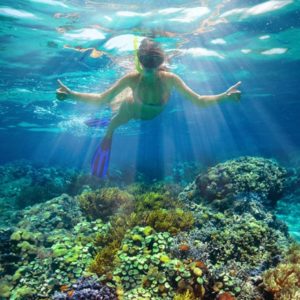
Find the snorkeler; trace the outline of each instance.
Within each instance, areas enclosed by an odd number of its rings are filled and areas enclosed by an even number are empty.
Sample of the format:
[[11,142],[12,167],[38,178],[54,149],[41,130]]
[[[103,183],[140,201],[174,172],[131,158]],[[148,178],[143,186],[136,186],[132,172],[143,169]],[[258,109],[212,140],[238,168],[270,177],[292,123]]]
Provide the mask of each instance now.
[[[152,39],[146,38],[141,42],[137,52],[138,60],[142,67],[135,71],[124,76],[104,92],[99,94],[89,93],[81,93],[73,91],[66,86],[58,79],[59,87],[56,92],[58,100],[71,99],[99,105],[110,103],[112,104],[117,103],[118,107],[117,112],[114,116],[109,124],[105,135],[100,146],[95,153],[92,162],[92,174],[103,178],[107,172],[113,133],[115,129],[133,119],[149,120],[154,118],[162,112],[170,96],[171,90],[174,88],[193,103],[201,107],[205,107],[209,105],[230,100],[239,101],[241,93],[237,88],[241,83],[240,81],[228,89],[223,93],[216,95],[199,95],[186,85],[180,77],[172,73],[165,70],[162,66],[165,59],[165,55],[159,44]],[[121,99],[115,96],[122,95]]]

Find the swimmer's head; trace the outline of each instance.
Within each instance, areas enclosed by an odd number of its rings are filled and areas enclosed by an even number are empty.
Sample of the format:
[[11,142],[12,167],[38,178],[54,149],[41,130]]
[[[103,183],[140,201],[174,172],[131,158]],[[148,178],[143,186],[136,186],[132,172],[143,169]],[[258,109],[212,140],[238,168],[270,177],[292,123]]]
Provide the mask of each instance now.
[[138,58],[143,67],[147,69],[154,69],[159,67],[163,64],[165,57],[165,55],[159,44],[152,39],[148,38],[145,38],[141,43],[139,48],[138,51]]

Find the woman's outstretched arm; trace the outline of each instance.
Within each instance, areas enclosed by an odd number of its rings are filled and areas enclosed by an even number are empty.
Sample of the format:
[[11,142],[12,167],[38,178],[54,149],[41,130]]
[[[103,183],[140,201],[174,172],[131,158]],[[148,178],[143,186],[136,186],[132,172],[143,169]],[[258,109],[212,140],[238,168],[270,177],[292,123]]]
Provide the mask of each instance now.
[[59,87],[56,91],[57,97],[59,100],[70,99],[89,103],[96,104],[104,104],[109,102],[113,100],[115,96],[117,96],[121,91],[130,86],[132,74],[127,74],[119,80],[108,89],[102,93],[99,94],[95,93],[81,93],[73,91],[66,86],[59,80],[58,81]]
[[206,106],[220,102],[226,100],[232,100],[237,101],[240,99],[241,93],[237,88],[241,83],[241,82],[236,83],[236,84],[229,88],[226,92],[216,95],[200,95],[195,92],[189,87],[188,87],[180,77],[172,73],[170,75],[169,74],[172,86],[176,88],[182,95],[195,104],[202,107],[206,107]]

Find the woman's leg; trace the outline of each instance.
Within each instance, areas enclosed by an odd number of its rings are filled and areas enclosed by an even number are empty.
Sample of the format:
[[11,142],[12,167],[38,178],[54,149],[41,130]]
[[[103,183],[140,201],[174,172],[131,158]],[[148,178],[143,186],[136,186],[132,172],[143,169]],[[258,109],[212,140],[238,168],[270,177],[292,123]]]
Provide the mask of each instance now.
[[115,130],[116,129],[123,124],[127,123],[129,120],[133,119],[134,113],[135,112],[131,109],[131,103],[127,100],[122,103],[118,112],[112,119],[108,127],[104,138],[101,144],[102,148],[106,148],[106,144],[110,144],[111,142],[112,137]]

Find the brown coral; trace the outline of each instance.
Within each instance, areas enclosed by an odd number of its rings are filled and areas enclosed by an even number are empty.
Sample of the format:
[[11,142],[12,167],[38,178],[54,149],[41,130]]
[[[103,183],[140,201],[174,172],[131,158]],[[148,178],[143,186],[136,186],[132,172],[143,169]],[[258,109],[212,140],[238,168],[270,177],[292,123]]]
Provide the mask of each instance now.
[[189,250],[190,248],[191,247],[187,244],[180,244],[179,246],[179,250],[183,252],[185,252]]
[[275,300],[291,300],[300,299],[300,246],[295,244],[290,250],[285,262],[281,263],[275,268],[273,268],[265,272],[263,276],[263,281],[265,286],[265,290],[273,295]]
[[222,293],[217,296],[217,300],[235,300],[236,298],[229,293],[228,292],[224,292]]
[[92,220],[100,218],[106,222],[110,216],[122,210],[129,211],[131,210],[131,204],[133,203],[134,197],[130,194],[117,188],[104,188],[94,191],[84,192],[79,196],[77,198],[80,204],[81,208],[88,218]]

